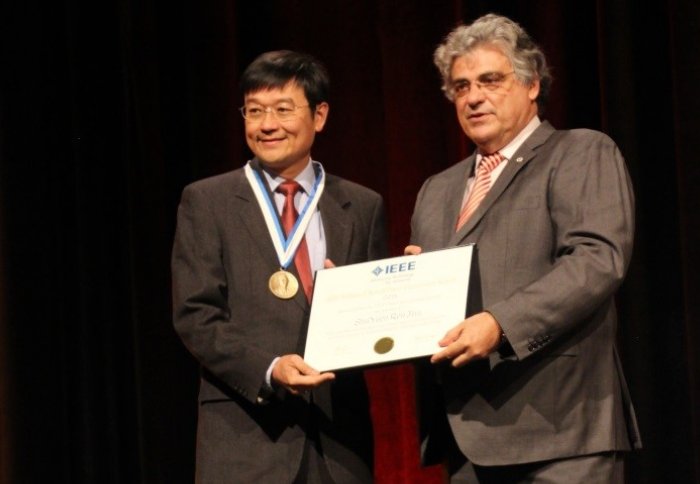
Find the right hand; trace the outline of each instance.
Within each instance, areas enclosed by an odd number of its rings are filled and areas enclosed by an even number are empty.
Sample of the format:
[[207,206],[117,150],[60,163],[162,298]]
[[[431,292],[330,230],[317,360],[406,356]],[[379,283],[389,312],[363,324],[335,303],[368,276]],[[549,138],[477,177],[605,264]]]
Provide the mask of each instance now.
[[292,394],[297,395],[303,392],[319,386],[324,383],[335,379],[334,373],[329,372],[321,373],[311,367],[304,361],[302,357],[296,354],[289,354],[279,358],[272,371],[271,377],[273,382],[283,387]]

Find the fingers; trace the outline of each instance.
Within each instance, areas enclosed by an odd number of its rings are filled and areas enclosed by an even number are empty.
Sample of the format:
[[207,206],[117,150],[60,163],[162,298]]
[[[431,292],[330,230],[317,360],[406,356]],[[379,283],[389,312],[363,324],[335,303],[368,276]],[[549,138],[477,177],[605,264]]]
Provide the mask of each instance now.
[[433,364],[441,362],[446,360],[450,360],[452,357],[452,351],[451,351],[447,349],[442,351],[441,351],[431,356],[430,360]]
[[278,360],[272,372],[272,378],[277,384],[282,386],[287,389],[290,393],[295,394],[317,387],[324,383],[335,379],[335,375],[330,372],[321,373],[311,367],[298,355],[284,355]]
[[461,341],[456,341],[448,346],[443,350],[433,355],[430,361],[434,364],[444,361],[450,361],[451,366],[456,368],[464,365],[473,360],[482,358],[486,356],[473,353],[471,352],[469,347],[464,345]]
[[458,339],[462,333],[464,325],[467,321],[465,320],[448,331],[438,343],[440,347],[445,347],[445,349],[435,354],[431,358],[431,363],[437,363],[446,360],[451,360],[465,350],[462,344],[458,342]]
[[466,347],[466,349],[463,345],[455,344],[454,347],[449,350],[446,355],[446,360],[450,360],[451,367],[457,368],[462,366],[472,361],[477,359],[481,359],[482,357],[470,352],[470,348]]
[[438,343],[440,347],[444,347],[449,345],[455,342],[460,336],[462,332],[466,320],[461,323],[448,331]]
[[334,268],[337,266],[329,259],[325,259],[324,264],[324,268],[327,269]]
[[405,247],[404,251],[404,255],[418,255],[422,252],[422,248],[419,246],[413,245],[409,245]]
[[[447,360],[452,360],[465,353],[468,349],[463,342],[458,339],[452,340],[448,343],[440,345],[445,347],[444,349],[435,354],[431,358],[431,362],[436,363]],[[446,341],[446,338],[443,338],[442,342]]]
[[443,361],[450,360],[453,367],[459,367],[473,360],[485,358],[499,346],[501,329],[497,322],[489,312],[482,312],[465,320],[447,332],[443,338],[437,343],[445,349],[431,356],[431,363],[438,363]]

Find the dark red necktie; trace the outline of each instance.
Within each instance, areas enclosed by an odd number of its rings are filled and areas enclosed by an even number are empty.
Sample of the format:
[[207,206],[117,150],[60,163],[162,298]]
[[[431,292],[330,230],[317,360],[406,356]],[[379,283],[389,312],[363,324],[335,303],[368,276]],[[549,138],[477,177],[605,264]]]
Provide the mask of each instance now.
[[[285,235],[289,235],[298,217],[298,213],[294,204],[294,197],[297,192],[301,190],[301,186],[296,181],[288,180],[283,182],[277,187],[277,191],[285,195],[285,201],[282,213],[281,219]],[[313,281],[307,245],[304,236],[301,241],[295,253],[294,260],[307,300],[310,301],[313,287]]]

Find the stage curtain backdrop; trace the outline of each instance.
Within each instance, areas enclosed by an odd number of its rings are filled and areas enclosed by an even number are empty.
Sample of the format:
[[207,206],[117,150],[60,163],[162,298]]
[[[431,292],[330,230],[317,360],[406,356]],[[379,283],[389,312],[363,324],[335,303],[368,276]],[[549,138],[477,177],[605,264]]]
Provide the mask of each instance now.
[[[259,52],[284,48],[304,50],[326,62],[332,77],[331,117],[312,154],[330,171],[382,192],[387,202],[392,254],[399,255],[410,238],[409,220],[417,191],[426,178],[463,158],[473,149],[461,133],[450,104],[443,98],[431,59],[434,48],[451,28],[492,10],[512,17],[529,30],[547,53],[556,79],[546,117],[559,128],[586,127],[605,131],[617,141],[628,162],[637,195],[637,236],[632,267],[618,298],[620,313],[619,345],[641,425],[645,448],[629,457],[628,482],[691,482],[699,480],[700,365],[695,348],[700,347],[699,214],[699,73],[700,8],[694,0],[617,2],[353,0],[268,1],[60,0],[52,2],[6,2],[0,6],[0,370],[0,483],[22,482],[109,483],[192,483],[198,367],[174,334],[171,323],[169,258],[180,191],[191,181],[242,166],[249,156],[244,141],[237,81],[241,71]],[[419,467],[411,365],[404,364],[366,371],[371,392],[376,442],[376,480],[380,483],[440,482],[440,469]]]

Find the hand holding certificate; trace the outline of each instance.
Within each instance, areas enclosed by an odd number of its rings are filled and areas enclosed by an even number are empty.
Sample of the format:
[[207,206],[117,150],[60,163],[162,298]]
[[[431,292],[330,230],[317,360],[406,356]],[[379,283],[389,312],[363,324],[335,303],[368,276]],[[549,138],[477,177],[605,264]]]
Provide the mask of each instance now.
[[465,317],[474,246],[468,245],[423,254],[397,257],[319,271],[316,275],[304,360],[318,371],[325,371],[379,364],[431,355],[441,350],[438,341],[442,335]]

